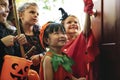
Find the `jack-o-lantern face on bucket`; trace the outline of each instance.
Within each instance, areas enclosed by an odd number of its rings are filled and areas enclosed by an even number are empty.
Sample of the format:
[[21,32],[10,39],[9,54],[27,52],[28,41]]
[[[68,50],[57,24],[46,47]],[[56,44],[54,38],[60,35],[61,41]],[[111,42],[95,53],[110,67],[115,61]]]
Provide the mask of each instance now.
[[13,70],[16,70],[14,71],[18,73],[10,72],[11,77],[14,79],[16,78],[18,80],[27,80],[27,76],[22,76],[27,74],[25,73],[28,73],[29,67],[30,66],[26,66],[22,68],[18,66],[20,65],[16,63],[13,63],[15,64],[11,64],[13,65],[11,66]]
[[13,56],[6,55],[5,58],[5,59],[2,70],[1,76],[1,80],[27,80],[28,72],[30,68],[30,66],[32,63],[32,62],[23,58],[21,58]]

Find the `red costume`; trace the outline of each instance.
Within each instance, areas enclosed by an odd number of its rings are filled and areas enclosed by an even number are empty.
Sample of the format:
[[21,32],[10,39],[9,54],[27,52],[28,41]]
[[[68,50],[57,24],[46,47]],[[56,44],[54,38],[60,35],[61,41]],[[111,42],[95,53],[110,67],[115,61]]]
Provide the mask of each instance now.
[[62,50],[64,50],[62,51],[68,54],[66,55],[68,55],[74,60],[75,64],[73,66],[73,74],[74,76],[79,78],[80,77],[86,77],[88,74],[88,66],[87,68],[88,63],[92,62],[96,59],[95,58],[99,53],[99,49],[94,39],[94,37],[92,32],[92,30],[86,39],[85,37],[82,32],[75,40],[70,41],[64,46]]
[[[70,64],[72,66],[72,64],[70,58],[68,58],[67,56],[64,57],[64,59],[66,58],[66,60],[63,60],[63,62],[65,62],[65,63],[62,64],[57,64],[62,62],[59,62],[59,60],[63,59],[63,57],[60,59],[60,56],[57,56],[53,54],[52,52],[47,52],[45,56],[47,55],[48,56],[52,57],[52,60],[51,60],[53,64],[52,65],[53,66],[53,72],[54,72],[54,74],[53,77],[54,79],[53,80],[72,80],[72,75],[71,72],[69,72],[70,69]],[[40,80],[44,80],[43,61],[44,61],[44,58],[43,58],[40,66],[42,66],[40,67]],[[56,56],[55,59],[53,60],[53,57]],[[65,69],[65,68],[68,68],[69,65],[69,69]],[[55,64],[55,67],[54,67],[54,64]],[[57,68],[56,66],[58,66]],[[58,58],[56,59],[56,58]],[[66,63],[66,62],[68,62]],[[59,58],[59,59],[58,59]],[[67,60],[67,61],[66,61]],[[68,71],[67,71],[68,70]]]

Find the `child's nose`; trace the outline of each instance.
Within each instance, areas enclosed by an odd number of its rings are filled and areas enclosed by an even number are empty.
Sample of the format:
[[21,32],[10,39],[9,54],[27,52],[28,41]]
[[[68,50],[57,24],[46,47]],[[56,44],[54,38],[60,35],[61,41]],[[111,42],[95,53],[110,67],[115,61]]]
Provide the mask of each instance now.
[[58,35],[61,37],[65,37],[65,34],[61,33]]
[[5,8],[5,12],[9,13],[9,7],[7,5]]

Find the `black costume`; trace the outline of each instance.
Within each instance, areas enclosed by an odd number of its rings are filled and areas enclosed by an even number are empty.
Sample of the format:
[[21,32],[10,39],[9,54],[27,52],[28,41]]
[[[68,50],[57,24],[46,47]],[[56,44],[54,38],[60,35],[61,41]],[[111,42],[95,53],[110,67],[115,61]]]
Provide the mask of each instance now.
[[[36,49],[33,49],[28,55],[27,53],[28,58],[28,59],[32,56],[38,54],[44,54],[45,51],[44,48],[42,48],[39,38],[39,34],[40,34],[39,30],[39,26],[38,25],[34,25],[33,27],[33,31],[34,35],[25,35],[27,39],[27,44],[22,45],[24,46],[24,49],[26,54],[34,45]],[[40,64],[37,66],[35,66],[31,65],[31,69],[36,70],[39,74],[39,70]],[[24,33],[24,31],[22,27],[21,28],[21,32]]]
[[[14,44],[14,46],[11,46],[7,47],[3,44],[1,40],[0,41],[0,73],[1,71],[2,66],[3,62],[3,59],[6,54],[13,55],[13,56],[17,56],[21,57],[19,45],[16,41]],[[11,30],[7,28],[6,27],[3,23],[0,23],[0,39],[9,35],[15,35],[13,30]]]

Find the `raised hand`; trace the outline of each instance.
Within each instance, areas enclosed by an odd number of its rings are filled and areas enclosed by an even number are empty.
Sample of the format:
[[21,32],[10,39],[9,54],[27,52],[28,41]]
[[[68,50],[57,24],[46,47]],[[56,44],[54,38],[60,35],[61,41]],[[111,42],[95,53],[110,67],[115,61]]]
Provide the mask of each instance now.
[[85,12],[91,15],[93,14],[93,7],[94,5],[92,0],[83,0],[84,4],[84,12]]

